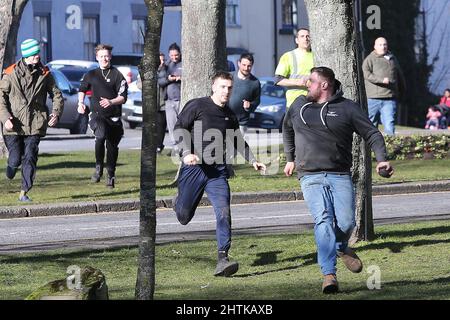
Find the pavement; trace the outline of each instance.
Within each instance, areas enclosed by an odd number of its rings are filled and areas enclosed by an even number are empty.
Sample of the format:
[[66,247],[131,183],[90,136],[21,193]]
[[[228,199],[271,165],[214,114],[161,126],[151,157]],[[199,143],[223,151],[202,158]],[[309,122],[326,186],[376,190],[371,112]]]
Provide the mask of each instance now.
[[[96,213],[131,211],[140,209],[140,199],[121,199],[119,200],[105,200],[78,202],[46,204],[40,204],[36,205],[30,204],[15,206],[0,207],[0,219],[47,216],[53,216]],[[433,192],[450,191],[450,180],[441,180],[437,181],[427,181],[395,183],[388,183],[381,185],[374,185],[372,189],[372,195],[386,195]],[[294,191],[276,192],[269,191],[265,192],[232,193],[231,204],[257,203],[285,201],[294,201],[303,200],[303,195],[301,191]],[[405,129],[398,128],[396,132],[400,135],[423,134],[438,134],[449,133],[449,130],[437,130],[433,131],[420,129]],[[94,137],[90,134],[82,135],[58,135],[49,135],[43,139],[56,140],[91,139]],[[172,197],[156,197],[156,204],[157,208],[172,208]],[[210,204],[207,198],[203,196],[199,206],[208,206]]]
[[[29,204],[17,206],[0,207],[0,219],[34,217],[84,214],[133,211],[140,209],[140,199],[122,199],[120,200],[106,200],[79,202],[44,204],[33,205]],[[401,183],[391,183],[373,186],[372,191],[372,195],[388,195],[418,193],[450,191],[450,180],[441,180],[439,181],[405,182]],[[303,200],[303,195],[301,191],[286,191],[268,192],[232,193],[231,204],[261,203],[285,201],[296,201]],[[172,197],[156,197],[156,204],[157,208],[172,208]],[[207,197],[203,197],[199,206],[209,206],[210,204]]]

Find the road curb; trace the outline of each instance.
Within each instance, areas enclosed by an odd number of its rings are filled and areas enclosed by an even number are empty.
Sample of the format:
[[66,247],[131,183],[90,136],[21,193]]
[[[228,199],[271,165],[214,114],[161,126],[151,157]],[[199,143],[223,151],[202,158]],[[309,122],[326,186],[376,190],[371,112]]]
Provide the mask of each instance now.
[[[95,213],[122,212],[140,210],[140,203],[139,199],[122,199],[120,200],[106,200],[87,202],[80,202],[62,203],[46,205],[45,204],[4,207],[0,207],[0,219],[47,216],[54,216]],[[450,180],[442,180],[438,181],[409,182],[378,185],[373,186],[372,191],[372,195],[387,195],[431,192],[450,191]],[[231,197],[231,204],[238,204],[289,201],[294,201],[303,200],[303,193],[299,191],[269,192],[264,191],[262,192],[240,193],[233,193]],[[172,197],[162,197],[156,199],[156,208],[172,208]],[[203,197],[198,206],[207,206],[211,204],[206,197]]]

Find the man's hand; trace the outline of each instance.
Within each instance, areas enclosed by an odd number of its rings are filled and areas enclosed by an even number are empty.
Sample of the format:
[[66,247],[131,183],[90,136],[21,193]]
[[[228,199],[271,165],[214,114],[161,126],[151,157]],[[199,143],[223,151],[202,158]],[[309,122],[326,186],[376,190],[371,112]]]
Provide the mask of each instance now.
[[243,101],[243,108],[247,111],[250,107],[250,101],[245,100],[241,100]]
[[390,163],[386,161],[381,161],[383,162],[378,162],[376,169],[377,173],[381,175],[380,172],[380,170],[384,170],[390,175],[386,176],[388,177],[392,176],[394,172],[394,168],[390,165]]
[[389,84],[390,82],[389,78],[385,77],[383,80],[383,84]]
[[7,132],[8,131],[12,131],[13,129],[13,125],[12,118],[11,118],[7,120],[4,125]]
[[295,167],[295,162],[287,162],[285,168],[284,167],[284,172],[286,176],[291,176],[293,174]]
[[196,165],[200,160],[198,156],[194,154],[187,154],[183,159],[183,163],[186,165],[193,166],[191,165]]
[[110,100],[106,98],[101,97],[99,103],[102,108],[107,108],[112,105],[112,104],[111,100]]
[[58,121],[58,116],[54,115],[56,114],[51,114],[48,123],[49,126],[52,127],[56,125]]
[[86,105],[84,103],[80,102],[78,102],[78,106],[77,109],[78,113],[83,114],[86,112]]
[[252,165],[253,165],[254,169],[257,171],[261,171],[261,175],[262,173],[264,176],[266,169],[266,165],[262,163],[254,161]]

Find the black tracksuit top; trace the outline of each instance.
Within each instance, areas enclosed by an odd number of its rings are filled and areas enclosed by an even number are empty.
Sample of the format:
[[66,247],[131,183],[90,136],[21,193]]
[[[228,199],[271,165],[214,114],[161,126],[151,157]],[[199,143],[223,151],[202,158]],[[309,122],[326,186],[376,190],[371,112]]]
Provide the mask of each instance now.
[[283,123],[283,133],[284,149],[287,161],[291,162],[295,160],[299,178],[305,175],[321,172],[338,173],[349,173],[352,165],[352,144],[354,131],[360,135],[368,144],[374,152],[377,161],[386,161],[386,149],[383,136],[371,122],[368,117],[356,103],[343,97],[340,83],[336,81],[338,89],[334,95],[329,101],[321,104],[308,102],[305,96],[299,96],[288,110]]
[[[211,97],[203,97],[191,100],[186,104],[178,116],[178,120],[175,126],[175,137],[182,149],[183,156],[191,153],[197,155],[205,164],[212,164],[207,155],[211,155],[213,158],[217,155],[215,163],[221,163],[226,160],[216,152],[224,151],[229,148],[228,152],[236,150],[249,162],[255,161],[254,155],[240,133],[238,120],[232,110],[226,104],[223,108],[215,104]],[[188,135],[183,135],[176,129],[185,129]],[[222,143],[216,142],[218,136]],[[217,150],[213,150],[215,145]],[[225,157],[225,151],[222,156]],[[182,136],[182,140],[178,139]]]

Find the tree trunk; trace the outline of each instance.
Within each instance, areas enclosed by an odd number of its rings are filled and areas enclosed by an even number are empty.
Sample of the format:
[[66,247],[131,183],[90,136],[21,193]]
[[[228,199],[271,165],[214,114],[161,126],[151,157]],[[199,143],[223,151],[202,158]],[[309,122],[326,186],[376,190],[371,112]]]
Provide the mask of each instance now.
[[[27,4],[28,0],[0,0],[0,74],[3,74],[3,66],[7,66],[13,64],[15,59],[17,36],[22,14],[26,4]],[[8,153],[1,133],[2,129],[2,124],[0,124],[0,158],[6,157]]]
[[[361,67],[362,61],[360,54],[358,32],[355,26],[353,10],[355,1],[341,0],[305,0],[310,26],[315,66],[326,66],[332,68],[337,78],[342,84],[345,97],[355,101],[367,112],[367,103]],[[355,134],[353,144],[353,164],[352,171],[353,181],[356,188],[356,227],[350,241],[355,242],[362,239],[369,240],[374,238],[372,207],[371,155],[370,150],[360,136]],[[329,32],[328,26],[333,26],[333,32]]]
[[164,5],[164,0],[145,0],[148,12],[147,25],[147,29],[145,34],[144,55],[141,62],[140,71],[142,82],[143,117],[140,188],[140,230],[139,249],[138,268],[135,293],[135,298],[139,300],[152,300],[155,288],[155,252],[156,230],[156,116],[159,102],[157,99],[157,69],[160,63],[159,54]]
[[182,25],[182,55],[183,65],[181,107],[190,99],[211,95],[211,78],[216,71],[221,70],[227,70],[226,57],[226,40],[225,17],[226,0],[182,0],[182,7],[183,14]]

